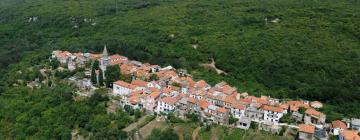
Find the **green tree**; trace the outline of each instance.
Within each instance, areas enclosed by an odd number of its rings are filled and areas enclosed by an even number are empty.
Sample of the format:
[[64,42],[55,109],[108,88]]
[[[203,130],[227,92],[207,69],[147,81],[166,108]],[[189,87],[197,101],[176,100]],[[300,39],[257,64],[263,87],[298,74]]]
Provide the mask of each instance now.
[[97,84],[98,80],[97,79],[96,70],[97,70],[101,69],[99,67],[99,61],[98,60],[94,60],[92,65],[91,74],[91,81],[93,84],[93,85]]
[[115,66],[109,66],[106,68],[105,75],[105,82],[107,87],[112,87],[112,83],[120,79],[121,77],[120,71],[120,67],[117,65],[113,65]]
[[233,124],[237,122],[239,119],[234,117],[233,115],[230,115],[228,122],[229,120],[229,124]]
[[149,79],[150,81],[154,81],[158,80],[158,78],[156,74],[151,74]]
[[98,60],[94,60],[93,63],[92,68],[97,69],[101,68],[99,67],[100,65]]
[[99,84],[98,82],[99,86],[103,86],[104,84],[103,73],[101,69],[99,69]]
[[192,121],[193,122],[195,122],[199,121],[199,115],[198,115],[194,113],[189,113],[185,115],[187,116],[186,117]]
[[94,86],[97,82],[96,68],[95,70],[94,66],[91,70],[91,81]]

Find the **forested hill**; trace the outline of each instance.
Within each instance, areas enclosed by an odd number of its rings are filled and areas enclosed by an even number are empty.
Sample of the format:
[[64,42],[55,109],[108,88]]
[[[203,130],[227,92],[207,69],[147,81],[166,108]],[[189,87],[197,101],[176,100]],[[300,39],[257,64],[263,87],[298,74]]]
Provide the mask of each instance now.
[[[178,68],[186,68],[197,78],[201,78],[214,83],[221,80],[225,80],[239,89],[257,95],[268,95],[284,98],[299,98],[317,100],[327,103],[324,111],[328,114],[339,117],[345,115],[360,117],[360,2],[356,0],[333,0],[329,1],[307,0],[183,0],[40,0],[2,0],[0,4],[0,75],[3,79],[1,85],[1,93],[10,90],[6,88],[16,80],[11,76],[19,68],[24,67],[25,61],[30,62],[46,59],[52,49],[68,49],[72,51],[88,51],[93,52],[100,51],[106,43],[110,52],[122,54],[132,59],[164,65],[170,64]],[[218,75],[214,72],[203,69],[198,64],[210,62],[210,58],[214,58],[217,67],[229,75]]]

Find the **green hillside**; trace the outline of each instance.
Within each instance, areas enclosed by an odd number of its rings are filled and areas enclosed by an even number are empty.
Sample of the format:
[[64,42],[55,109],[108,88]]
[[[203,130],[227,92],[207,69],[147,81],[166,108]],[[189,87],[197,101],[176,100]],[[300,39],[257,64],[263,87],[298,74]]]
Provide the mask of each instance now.
[[[0,88],[1,92],[7,92],[12,88],[6,88],[16,80],[12,76],[17,69],[31,65],[33,61],[46,58],[52,49],[68,49],[72,51],[82,51],[99,52],[106,43],[110,52],[124,55],[132,59],[155,64],[166,65],[170,64],[178,68],[187,68],[197,79],[205,79],[212,84],[219,81],[224,80],[237,87],[241,91],[247,91],[251,94],[258,95],[268,95],[284,98],[300,98],[314,100],[319,100],[326,103],[325,112],[336,117],[347,116],[360,116],[360,60],[360,2],[355,0],[333,0],[329,1],[307,0],[209,0],[183,0],[179,1],[171,0],[23,0],[2,0],[0,4],[0,75],[3,79]],[[214,72],[201,68],[198,64],[210,62],[210,58],[215,58],[217,68],[224,70],[229,75],[218,75]],[[198,45],[196,49],[191,46]]]

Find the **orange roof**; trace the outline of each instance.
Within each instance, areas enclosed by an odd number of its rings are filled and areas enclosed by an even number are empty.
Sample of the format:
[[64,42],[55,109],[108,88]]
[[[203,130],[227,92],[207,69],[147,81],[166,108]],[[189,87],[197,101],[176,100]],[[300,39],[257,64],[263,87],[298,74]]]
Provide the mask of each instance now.
[[200,88],[204,88],[207,84],[204,80],[201,80],[197,82],[196,85],[196,86]]
[[245,104],[249,104],[253,101],[252,100],[248,98],[243,98],[245,99],[240,99],[240,102],[247,103]]
[[132,89],[136,88],[136,86],[120,80],[115,82],[112,84],[116,85],[127,88]]
[[331,124],[332,129],[333,128],[337,128],[346,129],[347,127],[345,123],[339,120],[335,120],[337,121],[333,121]]
[[224,85],[222,88],[222,92],[228,95],[229,95],[233,94],[236,90],[236,89],[228,85]]
[[223,107],[219,107],[217,110],[219,112],[224,113],[228,112],[226,111],[228,110]]
[[232,107],[236,108],[237,109],[244,110],[245,108],[246,107],[238,103],[234,103],[233,105],[232,103]]
[[315,110],[315,109],[310,108],[306,110],[305,113],[309,115],[313,115],[319,117],[322,115],[324,115],[320,112]]
[[139,97],[141,96],[132,96],[128,99],[130,103],[134,105],[139,103],[140,102],[140,98]]
[[204,109],[208,107],[210,104],[208,101],[204,100],[200,100],[198,103],[199,106]]
[[127,57],[116,54],[109,56],[110,61],[112,59],[120,59],[125,60],[126,59],[127,61]]
[[309,105],[304,103],[304,101],[288,101],[287,104],[289,104],[291,106],[295,106],[297,108],[304,107],[305,108],[309,108]]
[[268,100],[261,98],[255,98],[256,102],[262,104],[268,104],[269,103]]
[[122,74],[128,75],[132,73],[133,65],[131,64],[123,64],[120,66],[120,70]]
[[302,132],[313,134],[315,131],[315,126],[303,124],[300,124],[299,127],[298,131],[301,132]]
[[171,88],[163,88],[162,87],[161,92],[165,93],[169,93],[173,91]]
[[162,94],[159,92],[153,92],[147,96],[154,99],[160,96]]
[[285,103],[286,104],[281,104],[279,107],[283,109],[288,109],[289,107],[289,105]]
[[357,131],[347,130],[344,130],[340,131],[341,135],[344,136],[345,140],[360,140],[360,136],[359,136]]
[[137,86],[139,86],[146,87],[148,83],[144,81],[140,80],[134,80],[130,83]]
[[137,77],[145,77],[149,76],[149,73],[147,71],[143,70],[136,70],[136,73],[135,73]]
[[264,110],[266,110],[276,112],[283,112],[283,109],[279,107],[265,105],[261,108]]
[[142,90],[135,90],[137,91],[133,91],[128,95],[133,96],[138,96],[144,93],[143,92]]
[[299,109],[299,107],[298,106],[290,105],[290,110],[293,111],[298,111]]
[[118,55],[119,54],[117,54],[109,56],[109,63],[110,65],[114,65],[128,62],[128,61],[127,57]]
[[187,101],[192,103],[195,104],[196,104],[198,100],[195,99],[191,97],[190,98],[189,97]]
[[[233,95],[227,96],[225,97],[225,102],[227,102],[227,103],[234,103],[236,101],[236,94],[233,94]],[[233,96],[233,95],[235,95]]]
[[90,59],[93,60],[100,59],[101,58],[101,54],[92,54],[91,52],[90,57]]
[[151,90],[149,91],[156,92],[160,92],[160,89],[153,87],[151,87],[147,89]]
[[156,73],[157,77],[162,78],[166,78],[175,77],[177,75],[175,71],[169,70],[163,70],[165,71],[160,71]]
[[176,103],[177,101],[177,99],[172,97],[165,97],[161,99],[161,101],[167,103],[168,104],[172,104],[172,105]]

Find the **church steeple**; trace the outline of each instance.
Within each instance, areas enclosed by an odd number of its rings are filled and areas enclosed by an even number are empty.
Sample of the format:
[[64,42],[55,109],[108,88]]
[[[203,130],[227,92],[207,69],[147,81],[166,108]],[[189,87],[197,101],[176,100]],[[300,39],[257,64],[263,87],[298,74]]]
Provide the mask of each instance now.
[[102,57],[108,57],[108,53],[106,45],[105,45],[103,50]]
[[109,60],[108,53],[106,45],[105,45],[103,50],[102,57],[100,60],[100,68],[102,69],[103,73],[103,75],[106,70],[106,68],[109,64]]

